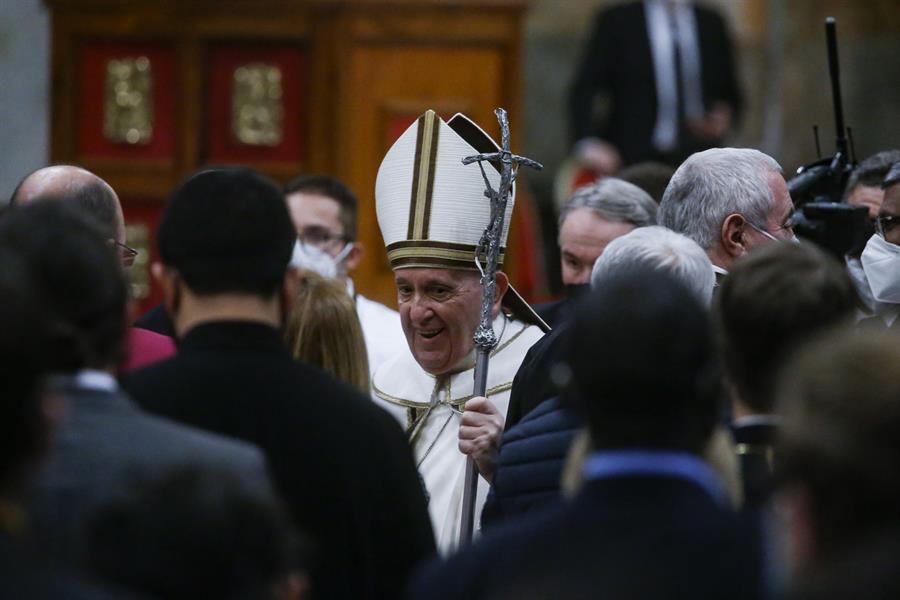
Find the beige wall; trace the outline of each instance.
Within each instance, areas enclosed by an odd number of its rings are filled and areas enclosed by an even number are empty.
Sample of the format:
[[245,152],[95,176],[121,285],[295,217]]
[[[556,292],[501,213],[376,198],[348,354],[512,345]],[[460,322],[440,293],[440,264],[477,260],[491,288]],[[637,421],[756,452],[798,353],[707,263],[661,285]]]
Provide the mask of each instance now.
[[3,151],[0,155],[0,204],[5,203],[20,178],[26,173],[43,165],[47,161],[49,136],[49,48],[47,11],[40,0],[0,0],[0,140],[3,144]]

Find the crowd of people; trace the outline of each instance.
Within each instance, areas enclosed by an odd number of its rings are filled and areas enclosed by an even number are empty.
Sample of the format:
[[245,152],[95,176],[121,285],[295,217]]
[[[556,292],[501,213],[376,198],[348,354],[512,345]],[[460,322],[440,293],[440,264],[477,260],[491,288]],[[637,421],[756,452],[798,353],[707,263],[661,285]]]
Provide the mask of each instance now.
[[[164,301],[138,318],[126,279],[136,252],[127,245],[121,202],[110,184],[78,166],[48,166],[24,177],[0,215],[0,367],[4,408],[0,470],[0,596],[14,598],[429,598],[895,598],[900,588],[900,340],[892,333],[900,305],[900,152],[884,151],[860,164],[847,185],[846,202],[868,207],[875,232],[862,252],[842,261],[793,234],[794,207],[779,163],[756,149],[716,148],[692,153],[676,168],[659,201],[638,185],[610,176],[575,192],[561,211],[559,243],[567,298],[533,308],[519,296],[500,264],[488,306],[494,337],[484,395],[475,395],[475,335],[483,316],[482,234],[492,212],[484,190],[502,182],[497,164],[465,165],[461,159],[498,146],[463,114],[446,121],[428,110],[402,134],[383,158],[375,184],[376,213],[397,290],[398,312],[360,296],[351,278],[364,253],[356,235],[357,200],[348,188],[329,176],[304,176],[280,187],[252,168],[210,167],[194,173],[171,192],[156,233],[160,261],[151,269]],[[467,542],[464,506],[474,503],[474,541]],[[465,484],[473,465],[478,483]]]

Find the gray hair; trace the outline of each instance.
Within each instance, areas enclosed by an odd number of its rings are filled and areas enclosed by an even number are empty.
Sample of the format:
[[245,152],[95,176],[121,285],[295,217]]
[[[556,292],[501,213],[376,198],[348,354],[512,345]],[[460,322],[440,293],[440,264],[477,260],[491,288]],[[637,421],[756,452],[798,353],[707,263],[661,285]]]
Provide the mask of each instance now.
[[594,265],[591,277],[591,285],[595,290],[611,277],[631,272],[648,269],[665,272],[673,276],[695,294],[705,307],[710,305],[715,281],[715,276],[711,262],[706,253],[697,243],[685,236],[660,226],[650,226],[637,229],[611,241]]
[[740,214],[756,226],[764,226],[775,201],[768,180],[768,175],[773,172],[780,173],[782,168],[773,158],[755,149],[717,148],[692,154],[675,172],[665,192],[659,208],[659,223],[694,240],[705,250],[712,249],[719,237],[723,221],[731,214]]
[[632,184],[617,178],[607,177],[597,183],[578,189],[561,209],[558,224],[560,228],[565,220],[572,211],[581,208],[589,209],[605,220],[616,222],[630,223],[636,227],[642,227],[655,224],[656,220],[657,204],[645,191]]

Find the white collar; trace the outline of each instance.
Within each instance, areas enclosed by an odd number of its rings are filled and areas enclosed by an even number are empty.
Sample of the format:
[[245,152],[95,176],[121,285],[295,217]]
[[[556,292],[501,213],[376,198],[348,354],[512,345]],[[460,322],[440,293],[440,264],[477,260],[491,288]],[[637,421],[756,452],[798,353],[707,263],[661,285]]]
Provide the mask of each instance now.
[[712,270],[716,273],[722,275],[728,275],[728,271],[725,269],[714,264],[712,264]]
[[78,388],[83,389],[99,391],[114,392],[118,390],[118,385],[114,377],[107,372],[94,369],[84,369],[77,372],[74,377],[75,384]]

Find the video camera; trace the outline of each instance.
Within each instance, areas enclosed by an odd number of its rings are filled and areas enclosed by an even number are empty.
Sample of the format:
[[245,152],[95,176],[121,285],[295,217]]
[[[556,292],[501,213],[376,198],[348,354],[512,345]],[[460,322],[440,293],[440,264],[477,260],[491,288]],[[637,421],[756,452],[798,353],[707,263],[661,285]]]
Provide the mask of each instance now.
[[822,158],[819,143],[818,128],[814,127],[815,143],[819,159],[813,163],[800,167],[787,184],[795,208],[794,229],[798,236],[813,241],[843,261],[845,254],[858,255],[874,232],[867,208],[849,205],[842,200],[847,180],[856,164],[855,155],[852,146],[852,132],[845,127],[840,86],[835,19],[829,16],[825,22],[826,39],[835,118],[836,138],[836,152],[831,156]]

